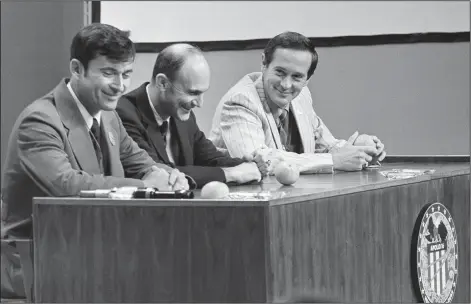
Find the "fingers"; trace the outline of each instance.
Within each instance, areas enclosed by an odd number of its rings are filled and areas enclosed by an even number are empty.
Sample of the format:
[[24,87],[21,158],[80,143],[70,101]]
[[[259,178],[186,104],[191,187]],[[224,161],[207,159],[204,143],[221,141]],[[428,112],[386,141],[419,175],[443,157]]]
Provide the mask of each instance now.
[[270,160],[264,162],[263,159],[259,159],[258,163],[257,161],[256,163],[258,170],[262,176],[267,176],[269,171],[269,169],[271,162]]
[[376,147],[378,150],[379,151],[383,151],[384,149],[384,145],[383,143],[379,141],[379,142],[376,143]]
[[169,185],[173,187],[177,181],[179,177],[179,173],[181,173],[177,170],[175,169],[171,171],[169,177],[168,181]]
[[352,146],[353,144],[359,135],[359,133],[360,132],[356,131],[352,134],[354,135],[351,135],[347,141],[347,143],[351,144]]
[[368,161],[365,159],[361,159],[360,162],[360,168],[359,168],[360,170],[368,166]]
[[170,187],[174,190],[185,190],[189,188],[188,182],[186,179],[184,174],[177,169],[173,169],[170,173],[168,180],[168,183]]
[[255,176],[254,180],[257,180],[255,181],[260,182],[264,175],[258,170],[257,171],[255,174]]
[[187,180],[186,182],[186,178],[184,182],[183,179],[181,182],[177,182],[172,188],[173,191],[185,190],[189,190],[189,185]]
[[370,136],[374,143],[376,143],[376,147],[378,148],[383,147],[384,149],[384,145],[378,137],[374,136]]
[[357,146],[361,152],[363,152],[369,155],[377,155],[378,153],[378,149],[377,151],[376,147],[368,146]]
[[269,166],[271,162],[260,154],[257,154],[253,160],[254,161],[261,172],[263,171],[267,171]]
[[367,162],[371,162],[373,158],[371,158],[373,157],[364,152],[360,152],[359,157],[367,163]]
[[257,182],[261,181],[262,178],[267,171],[266,168],[260,168],[257,163],[253,162],[248,164],[251,166],[248,166],[246,171],[244,175],[249,179],[253,181],[254,180],[258,181]]
[[250,163],[248,163],[245,170],[244,170],[243,174],[247,180],[248,181],[255,181],[259,182],[262,178],[263,175],[265,171],[262,171],[260,167],[254,162]]
[[185,190],[189,190],[189,185],[187,180],[185,179],[187,178],[182,178],[184,179],[178,179],[178,181],[172,186],[172,190],[174,191]]
[[386,156],[386,151],[383,150],[378,158],[379,161],[383,161]]

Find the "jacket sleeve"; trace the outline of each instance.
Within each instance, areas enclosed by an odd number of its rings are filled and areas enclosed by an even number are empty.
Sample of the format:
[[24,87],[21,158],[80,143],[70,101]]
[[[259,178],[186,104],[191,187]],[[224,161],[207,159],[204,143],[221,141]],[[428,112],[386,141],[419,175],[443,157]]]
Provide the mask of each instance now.
[[239,157],[249,154],[262,147],[266,147],[265,142],[265,136],[262,121],[259,116],[262,114],[249,97],[243,94],[235,94],[228,100],[224,101],[221,111],[220,124],[221,134],[227,149],[232,156]]
[[225,174],[221,168],[226,167],[232,167],[243,163],[243,160],[239,158],[231,158],[228,154],[218,150],[210,140],[206,138],[205,134],[199,128],[193,113],[192,112],[189,122],[190,144],[192,144],[194,165],[177,166],[178,169],[188,175],[192,176],[195,180],[199,188],[212,181],[226,182]]

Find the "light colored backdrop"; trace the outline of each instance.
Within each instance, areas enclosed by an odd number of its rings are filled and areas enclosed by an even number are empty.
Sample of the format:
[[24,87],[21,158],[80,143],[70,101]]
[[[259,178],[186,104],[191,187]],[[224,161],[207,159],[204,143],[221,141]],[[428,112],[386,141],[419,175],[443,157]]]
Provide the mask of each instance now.
[[101,5],[101,21],[115,25],[123,29],[131,30],[133,40],[137,42],[209,41],[214,40],[231,40],[269,38],[281,32],[288,30],[300,32],[309,37],[331,37],[336,36],[428,32],[456,32],[469,30],[469,3],[462,1],[103,1]]
[[[347,139],[355,130],[376,135],[387,145],[388,153],[392,155],[469,155],[469,43],[421,43],[356,47],[318,48],[319,64],[308,85],[313,95],[314,109],[324,120],[335,136]],[[245,74],[260,69],[262,49],[248,51],[217,51],[204,53],[212,69],[211,87],[205,95],[203,108],[194,110],[201,129],[208,135],[216,105],[225,92]],[[145,54],[141,53],[137,55],[132,81],[131,89],[150,79],[156,54]]]

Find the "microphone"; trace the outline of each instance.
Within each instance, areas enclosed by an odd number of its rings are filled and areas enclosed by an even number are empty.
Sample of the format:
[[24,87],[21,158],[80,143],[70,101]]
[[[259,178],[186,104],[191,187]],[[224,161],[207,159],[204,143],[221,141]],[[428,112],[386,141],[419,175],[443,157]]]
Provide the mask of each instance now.
[[106,189],[88,190],[84,190],[80,191],[80,197],[89,198],[100,198],[123,199],[190,199],[194,198],[194,192],[189,190],[167,191],[159,191],[158,188],[144,187],[120,187],[118,188]]
[[190,199],[194,198],[194,194],[193,191],[185,190],[171,191],[165,192],[167,191],[160,191],[156,188],[138,188],[133,194],[133,198],[140,199],[161,199],[165,198],[186,199]]

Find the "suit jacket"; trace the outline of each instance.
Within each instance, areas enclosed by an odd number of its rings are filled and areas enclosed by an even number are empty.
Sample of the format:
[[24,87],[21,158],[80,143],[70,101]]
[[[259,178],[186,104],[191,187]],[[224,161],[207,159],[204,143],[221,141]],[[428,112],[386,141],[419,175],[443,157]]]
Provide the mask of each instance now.
[[[216,109],[209,138],[218,147],[227,149],[232,156],[240,157],[245,154],[249,154],[262,147],[281,150],[283,149],[275,120],[269,107],[264,93],[261,72],[254,72],[245,76],[223,96]],[[300,136],[304,153],[300,154],[283,151],[282,155],[287,161],[297,164],[302,173],[332,173],[332,157],[329,152],[345,144],[344,140],[335,139],[327,127],[314,111],[312,104],[312,99],[308,88],[304,87],[300,93],[290,104],[290,109],[293,113]]]
[[[229,157],[226,153],[218,150],[211,141],[207,139],[202,131],[198,127],[193,111],[187,121],[173,120],[175,128],[172,132],[172,138],[174,136],[178,139],[178,143],[180,150],[180,156],[179,160],[175,160],[177,169],[192,177],[196,181],[198,188],[211,181],[218,181],[225,182],[225,176],[221,167],[232,167],[243,163],[242,159]],[[128,133],[141,148],[147,151],[152,158],[156,161],[172,165],[169,160],[159,128],[150,105],[146,90],[147,82],[133,91],[123,96],[118,102],[117,111]]]
[[123,186],[145,186],[140,179],[147,173],[152,165],[163,166],[155,163],[144,150],[140,149],[137,145],[127,134],[116,112],[112,111],[103,111],[101,124],[107,147],[102,151],[108,151],[108,156],[111,176],[102,176],[87,126],[76,104],[66,86],[65,78],[48,94],[32,103],[22,111],[15,123],[9,140],[2,181],[2,197],[3,201],[2,220],[2,234],[18,237],[31,237],[32,198],[48,196],[76,196],[82,190],[106,189]]

